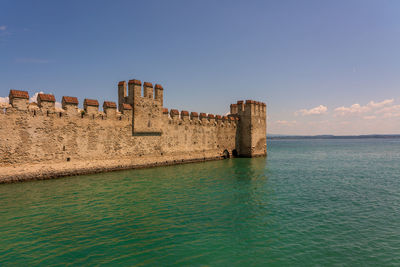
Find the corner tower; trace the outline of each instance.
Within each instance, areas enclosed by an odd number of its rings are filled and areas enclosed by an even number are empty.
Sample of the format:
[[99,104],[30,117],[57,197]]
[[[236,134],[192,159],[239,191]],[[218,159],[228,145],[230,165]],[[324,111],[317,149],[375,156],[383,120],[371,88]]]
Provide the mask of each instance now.
[[267,151],[266,140],[266,104],[264,103],[251,100],[246,100],[246,102],[238,101],[237,104],[231,104],[231,115],[239,118],[239,123],[237,132],[236,145],[238,152],[239,156],[246,157],[266,156]]
[[126,82],[119,82],[118,86],[119,104],[120,112],[123,104],[129,104],[133,108],[132,123],[133,135],[152,136],[156,135],[161,135],[161,122],[163,103],[163,89],[161,85],[157,85],[154,89],[152,83],[146,82],[143,83],[143,96],[142,93],[142,81],[133,79],[128,82],[128,95],[126,92]]

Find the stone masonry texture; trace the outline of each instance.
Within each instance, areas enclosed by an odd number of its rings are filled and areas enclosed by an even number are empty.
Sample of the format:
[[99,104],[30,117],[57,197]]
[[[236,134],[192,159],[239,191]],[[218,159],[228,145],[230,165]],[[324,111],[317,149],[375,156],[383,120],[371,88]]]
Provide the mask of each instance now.
[[118,87],[118,112],[116,103],[107,101],[103,105],[103,112],[98,110],[99,104],[96,99],[85,99],[83,112],[77,108],[78,100],[73,97],[66,97],[62,100],[63,109],[54,109],[54,100],[47,96],[42,96],[40,108],[31,108],[27,99],[27,92],[14,90],[10,94],[10,104],[4,109],[0,109],[0,183],[37,179],[47,179],[62,176],[132,168],[175,164],[189,162],[219,159],[229,156],[249,157],[266,156],[266,107],[264,103],[251,100],[239,101],[231,107],[231,112],[228,117],[217,115],[185,111],[179,112],[173,109],[169,112],[163,105],[163,87],[158,84],[154,86],[149,82],[142,83],[138,80],[130,80],[127,93],[127,82],[119,82]]

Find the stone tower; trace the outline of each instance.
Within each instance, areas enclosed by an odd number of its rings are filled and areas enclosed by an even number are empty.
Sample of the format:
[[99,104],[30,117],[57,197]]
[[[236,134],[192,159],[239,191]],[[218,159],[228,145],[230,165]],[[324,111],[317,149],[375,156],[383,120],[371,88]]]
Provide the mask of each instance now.
[[237,130],[236,144],[238,155],[242,157],[247,157],[266,156],[266,108],[266,104],[264,103],[251,100],[246,100],[246,102],[238,101],[237,104],[231,104],[231,116],[239,118],[239,124]]
[[143,83],[143,96],[142,93],[142,81],[133,79],[128,82],[128,95],[126,91],[126,81],[119,82],[118,86],[119,106],[120,111],[122,111],[123,104],[128,104],[132,106],[133,110],[132,123],[133,127],[133,135],[145,135],[154,136],[161,135],[162,130],[161,125],[163,102],[163,87],[157,83],[153,89],[152,83],[146,82]]

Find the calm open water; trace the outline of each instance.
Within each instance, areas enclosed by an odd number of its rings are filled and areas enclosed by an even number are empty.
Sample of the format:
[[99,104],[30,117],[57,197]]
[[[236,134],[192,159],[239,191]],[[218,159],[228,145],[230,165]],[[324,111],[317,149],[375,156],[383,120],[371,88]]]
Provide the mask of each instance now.
[[0,185],[0,266],[17,265],[21,266],[44,265],[112,265],[163,266],[167,265],[194,266],[400,266],[400,140],[380,139],[361,140],[319,140],[269,141],[269,158],[238,159],[100,174],[6,185]]

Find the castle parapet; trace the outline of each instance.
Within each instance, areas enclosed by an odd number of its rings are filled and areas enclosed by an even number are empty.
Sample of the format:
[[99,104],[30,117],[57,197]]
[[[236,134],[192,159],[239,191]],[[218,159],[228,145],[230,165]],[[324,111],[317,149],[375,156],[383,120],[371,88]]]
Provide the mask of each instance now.
[[156,84],[154,89],[155,91],[155,99],[159,101],[160,101],[161,106],[163,106],[163,88],[160,84]]
[[266,116],[266,104],[262,102],[251,100],[246,100],[243,111],[241,112],[244,116],[246,114],[252,116],[258,116],[262,118],[265,118]]
[[217,115],[216,114],[215,119],[217,123],[221,123],[222,121],[222,116],[221,115]]
[[191,120],[198,120],[199,118],[199,116],[197,112],[191,112],[190,115]]
[[199,117],[200,121],[204,123],[207,122],[207,114],[205,113],[200,113]]
[[214,123],[215,121],[215,116],[212,114],[208,114],[208,116],[207,116],[210,122],[210,123]]
[[99,104],[97,100],[89,99],[84,99],[84,109],[87,114],[98,114],[98,110]]
[[137,99],[141,97],[141,86],[142,84],[140,80],[133,79],[128,81],[128,95],[129,93],[128,99],[129,101],[127,102],[133,106],[134,105],[133,100],[134,99],[136,98]]
[[27,110],[29,102],[29,95],[27,91],[13,90],[12,88],[9,93],[9,102],[12,106],[12,107],[17,109],[20,110]]
[[241,101],[237,101],[237,112],[235,113],[240,113],[244,111],[244,101],[240,100]]
[[237,114],[238,112],[238,105],[236,104],[231,104],[230,107],[230,113],[233,114]]
[[143,87],[143,96],[144,98],[148,98],[152,99],[153,97],[153,87],[152,83],[148,82],[144,82]]
[[171,109],[170,111],[170,115],[172,119],[176,120],[179,119],[179,111],[176,109]]
[[41,108],[43,110],[50,111],[54,111],[55,107],[55,99],[54,95],[50,94],[44,94],[40,93],[37,97],[37,103],[40,109]]
[[125,102],[126,104],[128,100],[127,97],[127,85],[126,81],[120,81],[118,84],[118,105],[119,111],[123,112],[123,105]]
[[246,100],[245,103],[244,110],[243,112],[247,114],[254,114],[255,112],[255,101],[251,100]]
[[261,104],[261,109],[264,116],[266,116],[266,104],[264,103]]
[[117,107],[115,102],[108,101],[104,101],[103,105],[103,109],[104,113],[107,115],[107,118],[116,118],[116,109]]
[[188,121],[189,119],[189,112],[187,111],[183,111],[185,110],[181,111],[181,119],[184,121]]
[[121,113],[130,117],[132,117],[132,112],[133,110],[131,105],[126,103],[124,103],[123,102],[122,107]]
[[78,106],[79,102],[77,98],[78,97],[64,96],[62,98],[62,109],[64,109],[65,110],[67,114],[71,114],[78,113]]

